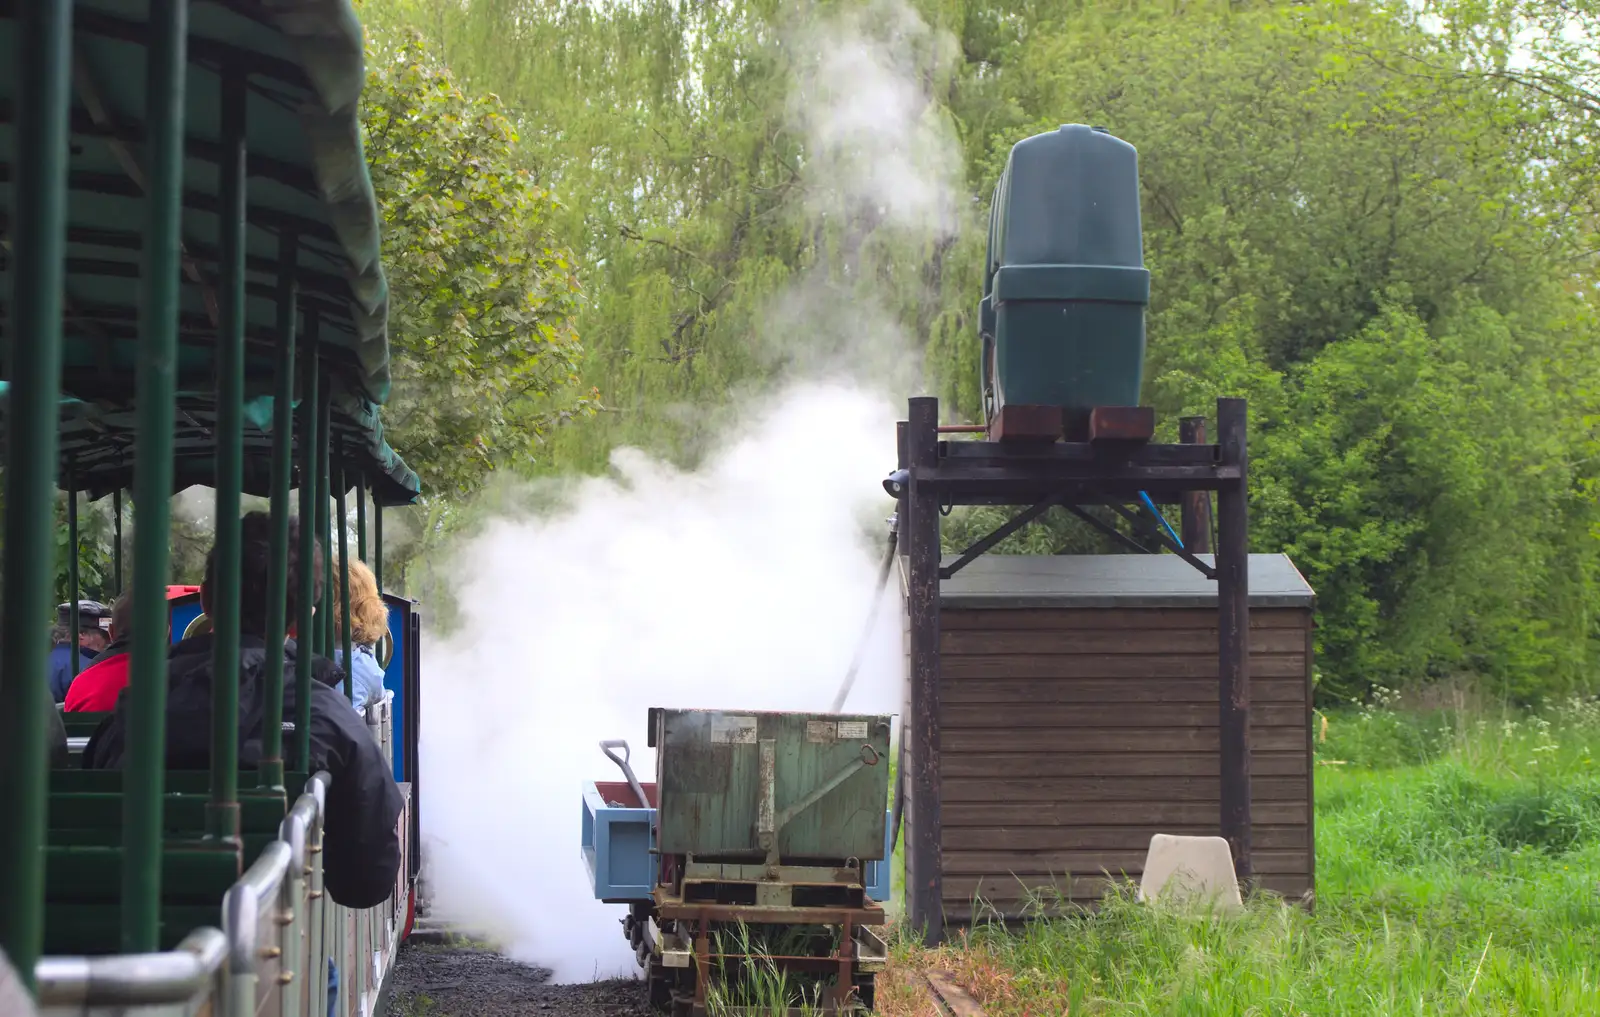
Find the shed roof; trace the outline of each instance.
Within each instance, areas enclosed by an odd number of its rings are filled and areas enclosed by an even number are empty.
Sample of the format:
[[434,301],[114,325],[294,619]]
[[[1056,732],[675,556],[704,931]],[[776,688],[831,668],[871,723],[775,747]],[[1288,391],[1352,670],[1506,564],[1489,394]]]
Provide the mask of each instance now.
[[[941,606],[947,609],[1116,608],[1216,607],[1216,585],[1175,554],[1123,554],[1078,556],[988,555],[976,559],[941,585]],[[1285,554],[1250,554],[1248,581],[1252,608],[1313,607],[1315,593]],[[1214,555],[1197,555],[1202,560],[1214,564]],[[957,556],[945,556],[943,564],[953,563]],[[902,585],[907,569],[901,558]]]

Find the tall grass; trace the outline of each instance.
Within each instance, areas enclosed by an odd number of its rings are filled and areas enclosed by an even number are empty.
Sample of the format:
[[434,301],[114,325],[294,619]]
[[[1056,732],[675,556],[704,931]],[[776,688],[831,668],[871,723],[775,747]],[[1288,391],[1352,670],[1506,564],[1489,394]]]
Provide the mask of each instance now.
[[962,944],[930,955],[902,943],[895,954],[902,975],[880,980],[880,1010],[893,1014],[928,1012],[903,973],[931,963],[954,969],[992,1015],[1261,1015],[1349,1017],[1450,1014],[1600,1015],[1600,773],[1600,703],[1575,701],[1533,716],[1454,705],[1424,709],[1377,708],[1330,715],[1317,751],[1317,905],[1314,913],[1271,899],[1255,899],[1239,918],[1192,918],[1139,905],[1128,892],[1114,896],[1095,914],[1030,922],[1018,931],[979,926]]
[[800,956],[827,956],[837,950],[838,934],[827,926],[753,926],[742,923],[713,932],[711,946],[718,958],[713,965],[714,976],[707,988],[706,1008],[710,1017],[724,1017],[736,1013],[771,1015],[794,1014],[804,1017],[823,1012],[823,992],[832,980],[792,973],[780,967],[773,957]]

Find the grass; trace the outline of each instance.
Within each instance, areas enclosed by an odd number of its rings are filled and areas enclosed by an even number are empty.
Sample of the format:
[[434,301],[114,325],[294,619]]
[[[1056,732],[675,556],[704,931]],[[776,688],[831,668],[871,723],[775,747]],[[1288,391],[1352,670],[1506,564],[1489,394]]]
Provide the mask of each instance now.
[[895,971],[879,979],[879,1012],[895,1017],[934,1013],[913,974],[931,965],[951,970],[992,1015],[1238,1015],[1242,1017],[1390,1017],[1443,1014],[1600,1015],[1600,732],[1600,704],[1576,701],[1532,716],[1478,709],[1459,703],[1443,708],[1379,708],[1332,715],[1318,745],[1316,822],[1318,899],[1314,914],[1273,900],[1255,900],[1238,919],[1187,917],[1141,906],[1127,892],[1112,899],[1096,914],[1034,921],[1015,931],[979,926],[961,943],[931,953],[905,943],[895,945]]
[[714,954],[749,958],[745,963],[729,964],[725,959],[715,962],[716,975],[707,989],[707,1010],[711,1017],[721,1017],[733,1011],[780,1014],[795,1011],[803,1015],[822,1013],[824,982],[816,977],[807,977],[783,971],[770,957],[776,956],[826,956],[837,949],[837,935],[829,927],[751,926],[741,924],[713,934],[712,946]]

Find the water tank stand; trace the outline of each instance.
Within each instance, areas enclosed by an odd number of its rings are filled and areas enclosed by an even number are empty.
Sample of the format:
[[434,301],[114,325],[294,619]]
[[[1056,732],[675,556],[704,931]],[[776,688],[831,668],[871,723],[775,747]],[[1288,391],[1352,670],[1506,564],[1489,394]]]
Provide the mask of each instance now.
[[[905,890],[908,922],[931,946],[944,936],[940,756],[940,579],[988,551],[1002,539],[1058,505],[1137,551],[1171,550],[1217,584],[1220,777],[1220,826],[1241,881],[1251,880],[1252,839],[1250,749],[1248,554],[1246,404],[1242,398],[1217,400],[1217,442],[1210,445],[1192,417],[1184,421],[1180,444],[1154,443],[1155,413],[1148,407],[1093,407],[1076,422],[1062,408],[1006,405],[990,420],[986,442],[941,439],[937,398],[910,398],[907,418],[897,425],[897,468],[888,487],[896,497],[906,581],[909,642],[909,711],[902,737],[909,748],[907,862],[915,877]],[[940,518],[955,505],[1023,506],[1026,510],[971,547],[952,566],[942,567]],[[1102,506],[1132,522],[1146,494],[1153,503],[1178,504],[1183,512],[1181,543],[1156,530],[1142,543],[1095,513]],[[1211,562],[1201,560],[1211,542],[1210,493],[1216,494],[1216,552]]]

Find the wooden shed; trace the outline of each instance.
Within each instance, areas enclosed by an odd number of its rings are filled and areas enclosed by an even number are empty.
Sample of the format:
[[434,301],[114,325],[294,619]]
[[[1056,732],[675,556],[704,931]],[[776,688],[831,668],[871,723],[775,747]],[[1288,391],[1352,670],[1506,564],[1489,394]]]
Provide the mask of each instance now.
[[[1105,889],[1105,872],[1138,877],[1152,834],[1219,833],[1218,624],[1216,585],[1174,554],[1094,556],[983,556],[940,584],[938,800],[941,804],[942,904],[948,923],[971,920],[975,898],[983,899],[982,913],[1021,918],[1032,889],[1055,889],[1075,902],[1090,903]],[[1313,592],[1286,556],[1254,553],[1249,556],[1251,740],[1252,868],[1262,887],[1296,898],[1314,886],[1311,694]],[[918,818],[909,794],[904,817],[908,844]]]

